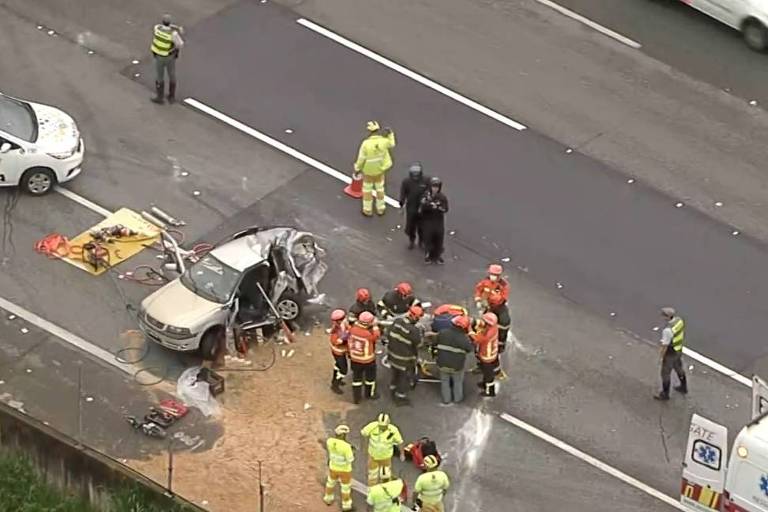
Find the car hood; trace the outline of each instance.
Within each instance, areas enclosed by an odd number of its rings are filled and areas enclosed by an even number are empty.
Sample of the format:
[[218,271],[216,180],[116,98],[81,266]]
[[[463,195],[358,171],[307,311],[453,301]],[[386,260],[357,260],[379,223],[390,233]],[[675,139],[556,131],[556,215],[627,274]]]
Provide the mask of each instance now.
[[181,328],[188,328],[192,330],[198,325],[204,322],[206,318],[222,308],[221,304],[214,303],[194,293],[185,287],[179,279],[175,279],[144,299],[141,304],[142,310],[159,322]]
[[36,143],[42,151],[49,153],[56,153],[74,151],[79,144],[80,134],[75,122],[71,116],[56,108],[49,106],[29,102],[37,118],[38,132]]

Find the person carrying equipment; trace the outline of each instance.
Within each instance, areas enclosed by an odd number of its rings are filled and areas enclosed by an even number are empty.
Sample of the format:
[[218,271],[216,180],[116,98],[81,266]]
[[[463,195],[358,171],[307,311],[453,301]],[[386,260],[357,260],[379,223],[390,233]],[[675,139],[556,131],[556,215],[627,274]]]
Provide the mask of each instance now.
[[410,283],[406,282],[400,282],[394,289],[387,292],[378,303],[378,312],[381,319],[390,319],[393,317],[403,315],[408,312],[410,307],[415,305],[419,305],[418,299],[414,296],[413,289]]
[[392,374],[390,389],[393,393],[396,405],[404,405],[410,403],[407,394],[409,389],[416,376],[416,365],[419,348],[423,337],[422,329],[417,325],[424,314],[423,309],[419,306],[412,306],[406,316],[395,319],[387,333],[388,342],[387,347],[388,359]]
[[356,297],[355,302],[349,309],[348,320],[350,325],[354,323],[362,312],[367,311],[375,315],[377,314],[377,308],[372,300],[370,291],[366,288],[359,288],[356,292]]
[[334,501],[334,493],[337,481],[340,486],[341,501],[342,511],[351,511],[353,506],[351,493],[352,489],[352,464],[354,460],[354,455],[352,445],[345,440],[350,431],[349,426],[341,424],[337,426],[335,430],[335,436],[328,439],[326,443],[328,454],[328,473],[323,501],[328,505],[332,505]]
[[360,314],[355,324],[349,328],[347,346],[353,374],[353,402],[358,405],[365,385],[365,397],[375,400],[379,397],[376,391],[376,371],[377,367],[375,347],[380,335],[379,329],[375,325],[375,318],[372,313],[365,311]]
[[361,431],[362,437],[367,440],[368,446],[368,487],[372,486],[381,481],[386,482],[392,478],[392,458],[396,446],[399,452],[401,461],[405,461],[405,454],[403,450],[403,439],[398,428],[392,424],[389,414],[383,412],[378,415],[377,420],[370,422]]
[[414,488],[414,501],[421,512],[444,512],[443,498],[450,486],[450,481],[446,473],[438,469],[439,463],[437,457],[430,455],[424,458],[425,471],[417,478]]
[[404,178],[401,184],[399,200],[403,214],[405,215],[405,224],[404,231],[409,240],[408,250],[414,249],[416,238],[418,237],[419,246],[423,246],[423,242],[420,224],[419,208],[421,198],[424,194],[429,186],[429,180],[424,176],[421,162],[414,162],[409,168],[409,173],[408,177]]
[[363,177],[362,192],[362,213],[366,216],[373,216],[373,194],[376,193],[376,210],[378,215],[383,215],[386,209],[385,180],[386,173],[392,166],[392,159],[389,151],[396,145],[395,135],[391,128],[382,129],[377,121],[369,121],[366,126],[369,135],[361,144],[358,152],[358,156],[354,166],[355,173],[362,173]]
[[470,336],[476,346],[476,355],[482,375],[482,380],[478,385],[481,389],[482,395],[486,397],[496,397],[496,385],[495,378],[499,368],[499,357],[498,320],[494,313],[488,312],[483,315],[476,328],[475,332],[471,333]]
[[337,394],[344,394],[341,388],[344,384],[344,379],[348,373],[347,346],[348,331],[349,327],[346,321],[347,313],[342,309],[336,309],[330,314],[331,324],[329,341],[333,358],[335,363],[331,385],[331,390]]
[[444,219],[449,207],[447,198],[442,191],[442,183],[440,179],[433,176],[430,180],[430,185],[420,201],[419,212],[423,238],[425,249],[425,263],[430,263],[443,264],[444,240],[445,228]]
[[377,512],[401,512],[401,504],[405,501],[407,492],[404,481],[399,478],[388,482],[379,484],[369,488],[366,502],[368,506],[368,511]]

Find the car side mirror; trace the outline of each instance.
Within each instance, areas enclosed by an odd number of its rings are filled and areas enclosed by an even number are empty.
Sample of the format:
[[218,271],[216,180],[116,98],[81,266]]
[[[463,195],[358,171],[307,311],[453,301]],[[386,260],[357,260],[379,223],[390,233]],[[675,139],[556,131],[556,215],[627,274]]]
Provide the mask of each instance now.
[[12,148],[12,146],[10,143],[6,142],[1,145],[0,146],[0,153],[4,154],[9,152]]

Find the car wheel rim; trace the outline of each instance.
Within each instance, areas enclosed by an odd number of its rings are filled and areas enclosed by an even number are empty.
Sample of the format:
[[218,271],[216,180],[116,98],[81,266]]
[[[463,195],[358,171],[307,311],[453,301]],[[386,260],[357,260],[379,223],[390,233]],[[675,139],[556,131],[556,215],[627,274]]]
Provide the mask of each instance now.
[[749,45],[756,48],[764,46],[764,36],[763,31],[758,27],[752,26],[745,29],[745,36]]
[[297,303],[293,301],[289,300],[286,300],[279,302],[276,308],[280,316],[284,320],[292,320],[298,316],[299,308]]
[[50,189],[52,184],[51,179],[46,173],[36,173],[31,176],[27,182],[28,188],[32,193],[37,194],[41,194],[46,192]]

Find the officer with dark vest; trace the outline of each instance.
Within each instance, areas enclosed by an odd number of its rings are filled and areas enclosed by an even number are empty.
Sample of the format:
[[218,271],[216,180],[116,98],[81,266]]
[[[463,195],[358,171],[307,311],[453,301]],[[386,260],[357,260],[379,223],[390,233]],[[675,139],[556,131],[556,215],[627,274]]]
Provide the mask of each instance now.
[[183,27],[172,24],[172,19],[169,14],[165,14],[162,19],[162,23],[154,26],[151,50],[155,61],[156,81],[155,79],[156,95],[151,101],[160,104],[164,103],[164,93],[165,75],[167,71],[169,83],[168,99],[170,103],[175,102],[176,85],[175,62],[184,43],[181,37]]
[[669,394],[671,382],[671,373],[673,369],[681,383],[674,389],[685,395],[688,391],[686,375],[683,368],[682,359],[682,354],[685,335],[685,323],[672,307],[663,307],[660,312],[667,322],[666,326],[662,331],[662,337],[660,341],[660,354],[662,391],[653,397],[658,400],[669,400]]
[[393,392],[396,405],[405,405],[409,403],[407,393],[415,377],[417,357],[419,348],[424,334],[417,324],[422,317],[424,312],[421,306],[411,306],[406,316],[394,320],[387,333],[388,340],[387,347],[389,364],[392,372],[392,378],[389,389]]

